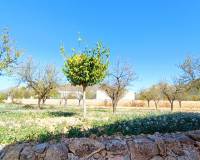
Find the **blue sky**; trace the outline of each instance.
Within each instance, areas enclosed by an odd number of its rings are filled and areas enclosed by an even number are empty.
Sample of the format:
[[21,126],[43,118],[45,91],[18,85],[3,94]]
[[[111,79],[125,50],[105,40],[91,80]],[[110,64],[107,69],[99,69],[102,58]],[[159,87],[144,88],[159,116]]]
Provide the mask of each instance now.
[[[187,55],[196,56],[200,56],[200,19],[200,1],[196,0],[128,0],[103,0],[99,1],[91,0],[35,0],[1,0],[0,5],[0,30],[6,26],[10,29],[12,36],[15,40],[18,47],[24,50],[24,57],[31,55],[35,59],[41,63],[54,63],[59,69],[63,65],[63,60],[59,52],[59,48],[62,41],[65,45],[65,48],[69,50],[73,47],[77,45],[77,34],[79,31],[89,46],[93,46],[99,39],[111,49],[111,62],[115,62],[118,58],[127,62],[134,66],[139,78],[134,84],[133,88],[135,91],[149,86],[161,80],[169,80],[179,72],[176,65],[180,64]],[[0,77],[0,90],[13,85],[13,78]]]

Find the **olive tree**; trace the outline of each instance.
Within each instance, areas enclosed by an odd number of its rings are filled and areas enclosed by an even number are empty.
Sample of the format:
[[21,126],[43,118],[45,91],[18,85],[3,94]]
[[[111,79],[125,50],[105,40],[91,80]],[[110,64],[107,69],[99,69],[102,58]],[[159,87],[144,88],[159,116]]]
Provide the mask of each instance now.
[[152,99],[152,95],[150,89],[146,89],[141,91],[140,92],[138,96],[140,97],[137,97],[141,100],[146,100],[147,102],[148,107],[150,107],[150,102]]
[[54,66],[52,65],[47,65],[43,67],[39,67],[39,66],[34,64],[32,60],[33,59],[29,59],[19,67],[17,74],[19,78],[20,81],[26,84],[27,84],[27,86],[33,90],[35,94],[38,99],[38,106],[40,109],[41,105],[41,101],[47,98],[53,89],[55,89],[57,85],[58,81],[58,74]]
[[174,86],[176,89],[177,90],[176,95],[176,100],[178,101],[180,109],[182,106],[182,101],[186,100],[188,95],[187,85],[186,87],[186,85],[182,83],[183,82],[179,80],[181,79],[176,79],[174,82]]
[[2,34],[1,36],[0,34],[0,75],[1,75],[5,72],[3,71],[8,71],[12,68],[17,64],[17,61],[21,54],[21,52],[14,46],[13,42],[10,37],[9,33],[7,29],[5,29]]
[[151,94],[152,99],[154,102],[154,103],[157,111],[158,107],[158,104],[162,97],[161,87],[160,84],[155,84],[157,85],[154,85],[149,89]]
[[24,95],[23,90],[22,90],[18,87],[12,87],[14,88],[10,88],[10,91],[9,89],[8,94],[11,98],[12,103],[14,103],[14,99],[19,99],[23,98]]
[[135,78],[136,80],[136,75],[135,73],[129,65],[125,64],[126,65],[121,65],[120,62],[117,62],[117,65],[112,68],[108,75],[108,78],[106,82],[101,85],[102,91],[103,89],[106,93],[111,99],[112,103],[113,113],[117,112],[116,111],[116,108],[119,101],[124,95],[126,93],[128,85],[129,87],[131,83]]
[[[82,86],[83,90],[83,103],[84,117],[86,117],[86,105],[85,101],[86,97],[85,92],[87,87],[90,86],[97,84],[103,81],[107,73],[107,69],[109,64],[109,53],[110,53],[109,49],[104,47],[101,43],[97,42],[96,47],[90,49],[88,48],[84,49],[80,51],[73,50],[73,55],[69,57],[65,55],[65,60],[63,70],[64,75],[66,76],[68,81],[73,85],[77,85]],[[64,50],[62,47],[61,51],[64,52]]]
[[169,102],[171,107],[171,111],[173,111],[174,107],[174,101],[178,99],[177,98],[180,94],[182,92],[180,86],[176,85],[172,85],[167,83],[162,83],[161,86],[161,90],[164,96]]

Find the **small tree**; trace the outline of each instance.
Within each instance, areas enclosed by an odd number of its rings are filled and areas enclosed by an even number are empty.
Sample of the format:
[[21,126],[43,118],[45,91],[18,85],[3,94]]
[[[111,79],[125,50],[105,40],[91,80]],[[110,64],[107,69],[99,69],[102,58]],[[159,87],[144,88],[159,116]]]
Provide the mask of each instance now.
[[162,97],[162,94],[160,84],[156,84],[158,85],[153,85],[150,89],[150,94],[151,92],[152,99],[154,102],[156,109],[157,111],[158,107],[158,104]]
[[29,59],[28,61],[21,65],[20,69],[19,69],[17,74],[18,74],[20,81],[26,83],[29,88],[33,89],[34,92],[38,99],[38,106],[40,109],[41,101],[47,98],[53,89],[55,89],[57,85],[58,79],[58,74],[56,71],[55,67],[52,65],[48,65],[43,68],[39,68],[38,66],[34,65],[32,59]]
[[102,91],[103,89],[110,98],[111,98],[112,102],[113,113],[117,112],[116,111],[116,108],[119,101],[124,95],[126,92],[127,88],[136,77],[136,75],[133,71],[129,65],[122,65],[122,67],[118,61],[117,64],[112,70],[109,74],[107,82],[101,85]]
[[146,90],[142,90],[139,94],[138,96],[140,97],[137,97],[141,100],[146,100],[147,102],[148,107],[150,107],[150,102],[152,99],[152,95],[150,90],[148,89],[144,89]]
[[0,75],[2,75],[4,71],[8,71],[16,65],[17,61],[21,54],[21,52],[15,48],[13,42],[10,38],[10,37],[9,33],[7,29],[6,28],[2,34],[1,36],[0,34]]
[[[109,64],[108,58],[109,60],[109,49],[104,47],[101,43],[97,43],[96,47],[91,49],[87,48],[80,52],[74,50],[72,56],[70,57],[64,57],[66,58],[64,63],[63,72],[67,78],[69,82],[73,85],[77,85],[82,86],[83,90],[83,101],[84,117],[86,117],[86,105],[85,101],[86,97],[85,92],[87,87],[90,86],[97,84],[103,81],[107,73],[107,69]],[[61,51],[64,52],[64,50],[62,47]]]
[[177,91],[176,96],[176,100],[178,101],[180,109],[182,106],[182,102],[184,99],[185,101],[188,95],[187,90],[187,88],[185,84],[183,84],[179,79],[174,82],[174,87],[175,87]]
[[24,97],[24,95],[23,90],[22,90],[18,87],[14,87],[10,89],[8,93],[8,94],[11,98],[13,104],[14,103],[14,99],[20,99]]
[[174,107],[174,102],[177,98],[177,96],[178,96],[180,92],[180,88],[175,85],[171,85],[166,83],[162,83],[161,86],[161,90],[163,94],[169,102],[171,107],[171,111],[173,111]]
[[181,68],[182,74],[180,76],[179,81],[180,79],[181,83],[185,85],[185,89],[187,92],[190,91],[194,91],[195,89],[195,91],[200,98],[199,92],[200,90],[200,60],[199,58],[195,58],[187,57],[181,65],[179,65],[180,70]]
[[8,96],[6,93],[2,92],[0,92],[0,103],[3,103],[5,99],[6,100]]

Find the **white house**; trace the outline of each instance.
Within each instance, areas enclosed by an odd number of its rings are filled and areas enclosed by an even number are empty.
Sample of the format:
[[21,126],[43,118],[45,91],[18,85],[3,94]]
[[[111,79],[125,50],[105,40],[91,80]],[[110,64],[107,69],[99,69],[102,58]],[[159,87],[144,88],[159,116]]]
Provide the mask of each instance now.
[[[59,87],[58,92],[60,93],[60,97],[62,98],[67,96],[71,94],[72,96],[73,94],[76,98],[76,96],[82,94],[82,87],[78,86],[74,86],[67,84],[67,85]],[[110,97],[102,90],[97,86],[91,86],[89,87],[88,87],[86,92],[88,91],[92,92],[95,96],[94,96],[97,101],[100,102],[104,102],[106,100],[110,101]],[[135,100],[135,93],[130,91],[128,91],[121,100],[127,100],[127,101],[131,100]]]

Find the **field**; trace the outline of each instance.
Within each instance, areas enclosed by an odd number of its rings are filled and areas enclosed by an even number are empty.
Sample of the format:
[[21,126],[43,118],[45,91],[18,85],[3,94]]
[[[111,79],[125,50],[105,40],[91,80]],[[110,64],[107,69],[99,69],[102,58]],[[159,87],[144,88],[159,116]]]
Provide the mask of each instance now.
[[167,133],[167,132],[184,131],[200,129],[200,113],[196,112],[187,112],[182,109],[172,113],[168,109],[164,108],[163,111],[156,111],[153,107],[149,108],[145,107],[119,107],[116,114],[114,116],[110,107],[89,107],[88,110],[87,118],[83,120],[82,112],[82,108],[78,106],[61,107],[57,106],[46,106],[41,110],[29,106],[5,104],[0,104],[0,144],[8,144],[25,141],[39,141],[43,142],[52,139],[58,140],[62,137],[74,137],[110,135],[128,135],[147,134],[151,134],[156,132]]

